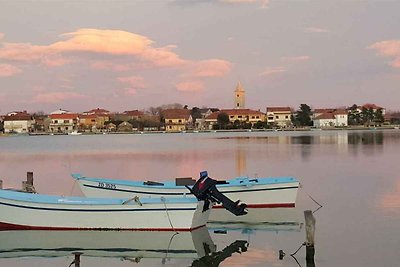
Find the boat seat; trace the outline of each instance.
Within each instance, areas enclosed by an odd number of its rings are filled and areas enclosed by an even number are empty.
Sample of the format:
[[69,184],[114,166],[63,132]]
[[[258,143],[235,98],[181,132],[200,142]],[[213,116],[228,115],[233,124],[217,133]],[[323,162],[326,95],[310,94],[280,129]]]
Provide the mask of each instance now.
[[157,186],[155,185],[160,186],[164,185],[164,183],[163,183],[152,181],[146,181],[142,184],[147,185],[154,186],[152,185]]
[[196,183],[196,179],[195,181],[192,177],[179,177],[181,178],[176,178],[175,181],[176,186],[195,185],[194,184]]

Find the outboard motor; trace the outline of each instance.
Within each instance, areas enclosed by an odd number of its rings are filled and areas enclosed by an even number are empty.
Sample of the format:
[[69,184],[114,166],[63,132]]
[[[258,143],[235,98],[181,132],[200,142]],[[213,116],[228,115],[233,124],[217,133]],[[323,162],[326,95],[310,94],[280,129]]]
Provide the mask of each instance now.
[[[247,213],[246,209],[247,205],[243,203],[240,203],[240,199],[234,202],[219,191],[216,187],[217,181],[209,177],[207,171],[201,171],[199,180],[194,184],[193,188],[186,186],[190,191],[194,195],[195,195],[197,199],[207,202],[211,201],[213,202],[222,203],[223,207],[232,213],[237,216],[246,215]],[[204,205],[204,210],[203,211],[207,210],[209,205]]]

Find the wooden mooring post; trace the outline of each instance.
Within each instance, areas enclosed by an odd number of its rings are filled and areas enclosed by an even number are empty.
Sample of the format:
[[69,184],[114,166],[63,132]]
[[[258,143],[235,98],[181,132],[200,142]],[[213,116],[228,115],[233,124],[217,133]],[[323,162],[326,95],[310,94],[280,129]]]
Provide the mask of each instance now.
[[4,181],[0,180],[0,189],[3,189],[3,182]]
[[305,220],[306,240],[306,257],[307,267],[311,267],[315,266],[314,260],[315,250],[315,239],[314,241],[315,235],[315,225],[316,221],[311,210],[305,210],[304,212]]
[[22,190],[27,192],[30,193],[36,193],[35,186],[34,188],[33,181],[33,172],[27,172],[27,180],[22,182]]
[[72,253],[74,256],[74,260],[70,265],[71,267],[73,263],[74,265],[74,267],[80,267],[80,256],[84,253],[79,252],[76,252]]

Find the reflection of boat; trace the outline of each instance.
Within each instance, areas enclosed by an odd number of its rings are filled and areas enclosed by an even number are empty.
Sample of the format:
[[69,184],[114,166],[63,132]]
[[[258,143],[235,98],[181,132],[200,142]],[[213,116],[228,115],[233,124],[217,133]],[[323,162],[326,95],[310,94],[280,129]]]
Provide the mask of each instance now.
[[[245,216],[236,217],[223,210],[222,206],[216,205],[213,210],[210,216],[210,221],[224,221],[229,220],[248,221],[247,219],[252,212],[256,217],[259,209],[272,208],[285,208],[294,207],[295,205],[299,183],[296,179],[291,177],[269,178],[257,178],[251,179],[247,177],[241,177],[233,179],[218,182],[217,187],[220,192],[232,199],[239,199],[248,205],[249,214]],[[187,190],[184,185],[177,185],[178,180],[175,182],[168,182],[134,181],[94,178],[88,178],[78,174],[73,174],[73,176],[78,183],[84,195],[92,197],[106,197],[159,196],[170,197],[188,195]],[[208,177],[206,172],[202,172],[200,177]],[[190,178],[186,182],[191,182]]]
[[242,218],[246,220],[239,221],[234,219],[227,221],[212,221],[207,224],[208,227],[213,230],[234,230],[247,231],[252,230],[275,231],[299,231],[301,227],[300,218],[298,212],[296,208],[277,208],[275,209],[257,209],[255,213],[250,209],[248,214]]
[[82,135],[82,133],[77,131],[78,130],[75,130],[67,134],[69,135],[78,136],[78,135]]
[[193,261],[191,267],[216,267],[220,266],[220,263],[224,261],[227,258],[231,257],[233,253],[238,253],[240,254],[247,251],[249,244],[247,241],[243,240],[237,240],[232,243],[221,250],[216,252],[211,252],[199,259]]
[[25,193],[6,190],[0,190],[0,229],[15,230],[49,230],[116,229],[145,230],[173,231],[178,230],[184,231],[191,230],[205,225],[207,221],[210,210],[203,211],[203,205],[212,206],[211,202],[198,201],[194,198],[151,198],[109,199],[73,197],[64,197]]
[[222,262],[233,254],[246,252],[250,243],[244,240],[236,240],[218,251],[215,251],[217,247],[211,238],[207,228],[204,227],[190,232],[146,232],[124,231],[54,231],[46,232],[46,237],[43,239],[43,231],[4,231],[0,232],[0,258],[55,257],[64,257],[72,255],[77,255],[85,257],[103,257],[116,258],[137,263],[144,258],[159,258],[164,260],[173,259],[189,259],[193,260],[191,266],[196,267],[204,266],[211,267],[217,267]]
[[83,256],[100,257],[115,257],[128,259],[133,258],[139,259],[144,258],[184,258],[197,259],[215,251],[216,248],[205,226],[192,232],[155,232],[121,231],[49,231],[44,234],[43,231],[4,231],[0,232],[0,258],[35,257],[56,257],[67,256],[77,252],[83,253]]

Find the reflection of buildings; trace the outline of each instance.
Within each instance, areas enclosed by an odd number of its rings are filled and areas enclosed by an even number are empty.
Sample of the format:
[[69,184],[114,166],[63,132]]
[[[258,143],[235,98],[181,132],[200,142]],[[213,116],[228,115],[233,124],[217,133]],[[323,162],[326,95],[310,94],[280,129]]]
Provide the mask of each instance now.
[[247,168],[246,159],[246,153],[240,145],[237,146],[236,155],[236,172],[238,176],[243,176],[245,173]]

